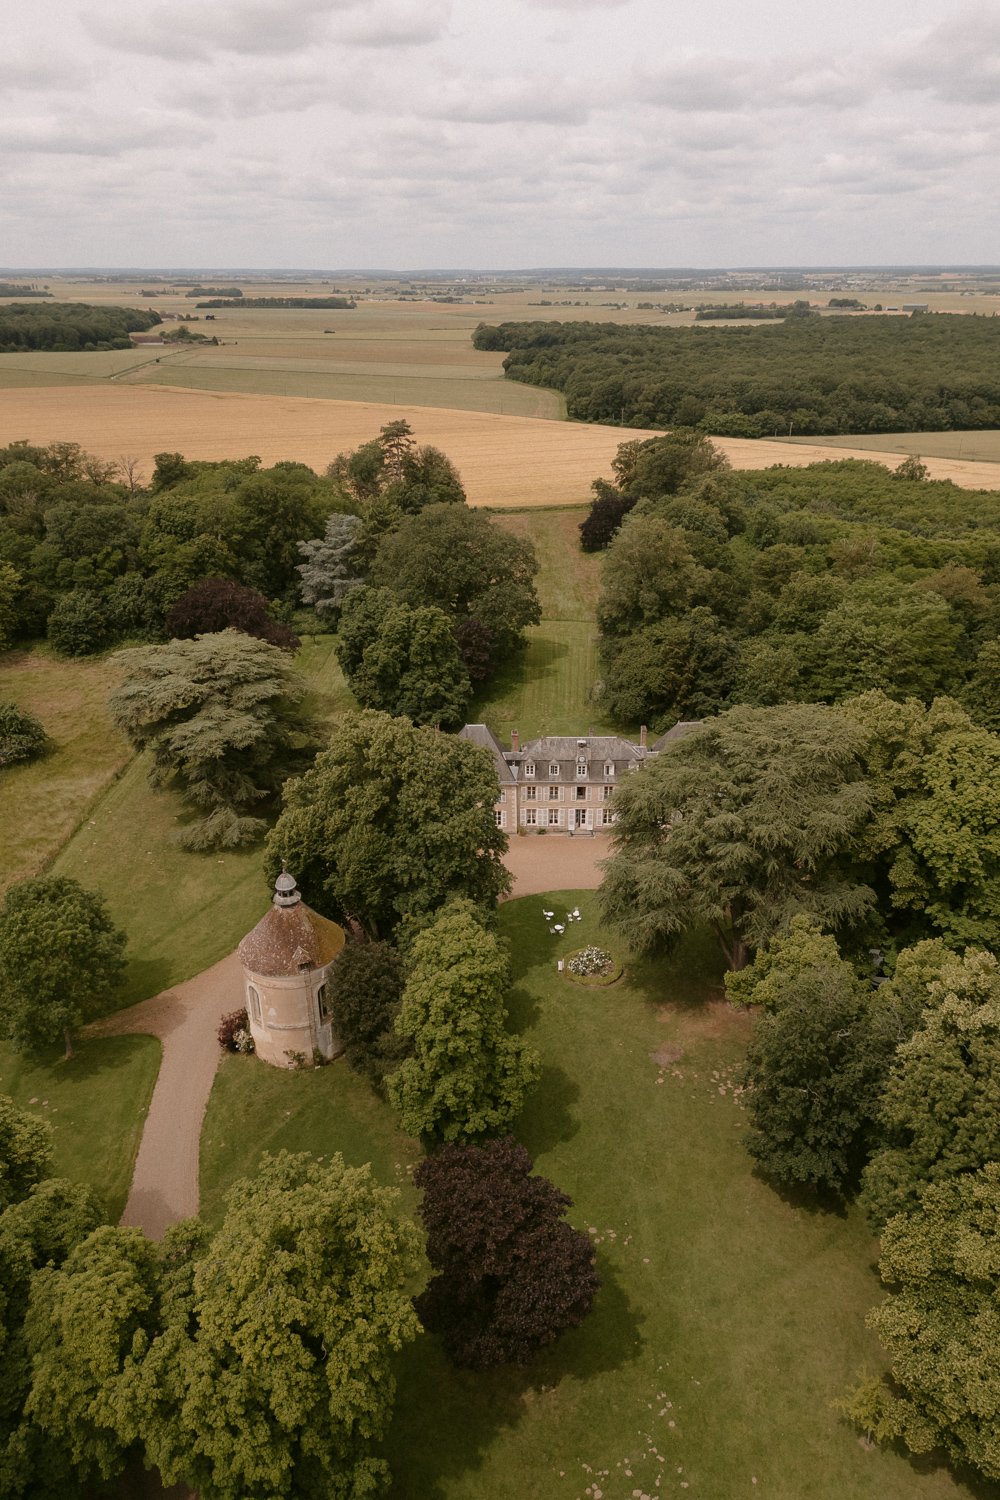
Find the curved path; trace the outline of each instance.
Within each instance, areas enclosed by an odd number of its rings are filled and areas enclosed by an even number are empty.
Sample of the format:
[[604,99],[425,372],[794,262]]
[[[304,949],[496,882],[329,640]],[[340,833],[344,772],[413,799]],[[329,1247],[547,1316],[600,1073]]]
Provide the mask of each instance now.
[[[221,1015],[244,1006],[243,971],[234,953],[188,981],[107,1018],[91,1027],[92,1034],[148,1033],[162,1042],[162,1061],[138,1151],[130,1192],[121,1223],[141,1227],[151,1238],[160,1238],[170,1224],[199,1212],[199,1145],[203,1120],[221,1052],[216,1034]],[[560,836],[514,838],[505,861],[514,878],[513,897],[554,890],[595,888],[602,878],[597,862],[608,854],[606,838]]]

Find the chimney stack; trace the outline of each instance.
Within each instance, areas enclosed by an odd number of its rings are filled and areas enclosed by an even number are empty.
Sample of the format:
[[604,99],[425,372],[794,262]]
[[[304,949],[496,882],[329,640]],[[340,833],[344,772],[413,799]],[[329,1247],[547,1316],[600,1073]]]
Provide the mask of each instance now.
[[639,748],[645,750],[647,747],[647,737],[648,733],[647,726],[642,725],[640,729],[639,744]]
[[512,753],[519,753],[520,748],[519,737],[519,731],[515,729],[512,731],[511,740]]

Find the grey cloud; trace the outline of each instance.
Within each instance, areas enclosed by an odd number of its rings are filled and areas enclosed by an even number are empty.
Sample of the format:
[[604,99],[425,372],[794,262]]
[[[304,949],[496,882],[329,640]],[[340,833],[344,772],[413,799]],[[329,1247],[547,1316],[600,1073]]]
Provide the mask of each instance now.
[[952,104],[995,104],[1000,96],[1000,16],[995,9],[977,7],[966,10],[922,35],[908,40],[888,57],[887,76],[905,88],[927,91],[937,98]]
[[194,123],[161,117],[134,117],[125,125],[119,117],[90,119],[75,114],[71,117],[40,117],[10,120],[0,124],[0,148],[29,153],[91,157],[120,157],[131,151],[168,147],[200,145],[211,139],[211,133]]
[[678,61],[655,70],[639,70],[634,81],[634,97],[641,102],[681,111],[731,111],[747,104],[753,96],[751,72],[705,57]]
[[528,8],[540,10],[585,11],[596,12],[618,10],[631,3],[631,0],[521,0]]
[[343,25],[336,29],[336,40],[351,45],[379,48],[427,45],[439,39],[449,22],[451,13],[450,0],[377,0],[358,14],[347,16]]
[[432,117],[466,123],[489,124],[508,123],[583,124],[589,115],[588,92],[585,88],[568,85],[558,80],[536,77],[526,80],[516,79],[482,80],[444,86],[426,111]]
[[84,12],[80,20],[93,38],[111,49],[158,57],[168,61],[204,61],[219,50],[249,55],[271,55],[298,51],[323,38],[331,11],[353,0],[286,0],[277,6],[265,0],[232,0],[227,4],[212,6],[191,3],[175,6],[160,4],[143,13],[118,10]]

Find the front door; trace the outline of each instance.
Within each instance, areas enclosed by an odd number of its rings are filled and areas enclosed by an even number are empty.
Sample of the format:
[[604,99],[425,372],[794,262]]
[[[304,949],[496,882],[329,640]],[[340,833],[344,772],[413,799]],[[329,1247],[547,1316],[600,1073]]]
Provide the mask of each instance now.
[[586,826],[586,821],[587,813],[585,808],[577,808],[575,811],[575,827],[582,828]]

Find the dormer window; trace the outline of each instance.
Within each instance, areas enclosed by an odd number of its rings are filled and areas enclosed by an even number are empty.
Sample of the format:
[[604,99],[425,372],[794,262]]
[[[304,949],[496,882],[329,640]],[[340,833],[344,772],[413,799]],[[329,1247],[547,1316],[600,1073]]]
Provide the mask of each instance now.
[[613,761],[606,761],[604,764],[604,775],[606,779],[614,778],[615,773],[615,766]]
[[548,773],[551,778],[558,778],[560,774],[560,764],[557,762],[550,762],[548,768]]
[[524,773],[525,777],[535,777],[535,763],[530,761],[524,763]]
[[578,760],[576,767],[576,775],[578,779],[587,777],[588,771],[588,764],[586,760]]

